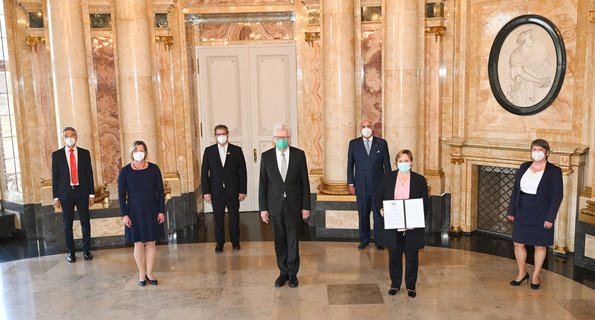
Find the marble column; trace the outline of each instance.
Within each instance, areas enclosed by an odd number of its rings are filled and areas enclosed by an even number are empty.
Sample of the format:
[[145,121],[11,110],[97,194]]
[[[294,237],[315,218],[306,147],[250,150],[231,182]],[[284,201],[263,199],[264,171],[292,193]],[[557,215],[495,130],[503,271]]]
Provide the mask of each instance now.
[[354,13],[354,1],[334,0],[329,0],[322,3],[322,16],[323,30],[322,34],[323,46],[323,85],[324,125],[324,143],[325,147],[323,176],[319,188],[320,192],[328,194],[349,194],[348,187],[346,183],[346,171],[348,148],[349,141],[354,138],[359,126],[355,118],[355,79],[354,54],[355,36],[353,19]]
[[417,133],[418,129],[418,51],[418,1],[404,0],[386,0],[383,8],[384,14],[385,37],[383,42],[384,50],[384,74],[385,138],[388,142],[392,160],[400,149],[410,149],[417,160],[421,158],[416,146],[419,138]]
[[564,196],[560,205],[555,223],[554,245],[553,249],[555,253],[566,254],[569,252],[568,243],[569,208],[570,197],[573,193],[571,191],[572,189],[571,174],[575,171],[569,166],[570,162],[570,155],[560,155],[560,162],[559,166],[561,167],[563,176]]
[[78,145],[89,150],[92,159],[95,159],[94,144],[94,136],[95,128],[92,121],[89,88],[85,41],[83,32],[84,28],[82,16],[81,0],[48,0],[49,41],[52,55],[51,63],[53,78],[54,100],[58,135],[60,136],[64,127],[71,126],[78,130]]
[[[439,34],[436,27],[432,28],[426,28],[425,43],[425,84],[426,90],[424,91],[425,115],[425,129],[426,127],[424,150],[425,156],[425,172],[432,194],[436,195],[444,192],[444,173],[441,166],[441,128],[442,122],[441,101],[442,91],[440,75],[440,70],[442,59],[442,38]],[[443,35],[444,30],[442,26],[441,30]]]
[[115,9],[116,43],[118,62],[118,72],[120,107],[122,118],[123,151],[126,159],[128,155],[128,148],[134,140],[143,140],[147,145],[149,156],[149,160],[160,164],[161,154],[161,145],[157,140],[159,127],[156,120],[152,75],[153,55],[152,51],[153,41],[153,1],[139,0],[113,0],[112,5]]

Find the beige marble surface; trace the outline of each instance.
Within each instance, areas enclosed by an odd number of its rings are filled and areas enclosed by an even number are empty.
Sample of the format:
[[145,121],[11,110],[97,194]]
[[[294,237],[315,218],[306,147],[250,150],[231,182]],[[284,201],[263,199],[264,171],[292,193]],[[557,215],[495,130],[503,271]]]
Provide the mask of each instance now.
[[[358,211],[346,210],[325,210],[325,227],[328,229],[350,229],[359,230],[359,222]],[[373,230],[373,214],[370,214],[370,226]]]
[[546,270],[542,270],[542,284],[540,290],[531,290],[528,285],[513,288],[508,283],[517,271],[513,260],[474,252],[432,247],[427,247],[420,252],[420,262],[416,299],[408,298],[405,291],[389,297],[388,253],[369,249],[358,251],[354,243],[322,242],[300,242],[301,267],[298,275],[300,282],[298,288],[275,288],[273,284],[278,274],[272,242],[244,242],[240,252],[228,250],[216,255],[213,243],[158,246],[154,273],[160,285],[142,287],[138,285],[132,248],[115,249],[94,251],[94,260],[86,261],[79,257],[76,263],[68,264],[64,254],[0,263],[0,302],[4,316],[10,319],[60,319],[80,317],[82,304],[88,319],[125,318],[160,319],[184,318],[201,319],[396,319],[404,318],[417,319],[587,319],[594,317],[595,290]]
[[[99,218],[90,220],[91,226],[91,237],[100,237],[111,236],[124,235],[125,229],[121,217],[113,217],[109,218]],[[79,220],[73,220],[73,237],[76,239],[82,239],[81,229]]]
[[587,234],[585,236],[585,249],[584,256],[593,259],[595,259],[595,236],[594,236]]

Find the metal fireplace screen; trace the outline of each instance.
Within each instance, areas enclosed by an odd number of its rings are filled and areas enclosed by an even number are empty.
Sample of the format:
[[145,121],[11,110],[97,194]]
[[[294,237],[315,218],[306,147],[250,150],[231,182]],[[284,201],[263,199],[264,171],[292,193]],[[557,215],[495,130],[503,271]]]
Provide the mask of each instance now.
[[513,224],[506,219],[506,215],[515,179],[518,169],[489,166],[479,166],[478,189],[478,230],[507,235],[512,235]]

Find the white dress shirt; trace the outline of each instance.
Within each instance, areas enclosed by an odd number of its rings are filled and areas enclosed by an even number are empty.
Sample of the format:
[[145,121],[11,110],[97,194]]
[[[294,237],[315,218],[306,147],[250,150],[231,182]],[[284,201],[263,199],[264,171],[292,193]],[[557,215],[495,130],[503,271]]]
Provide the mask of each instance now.
[[228,143],[226,143],[225,146],[222,147],[220,144],[217,144],[218,146],[219,153],[221,161],[223,168],[225,165],[226,158],[228,147]]

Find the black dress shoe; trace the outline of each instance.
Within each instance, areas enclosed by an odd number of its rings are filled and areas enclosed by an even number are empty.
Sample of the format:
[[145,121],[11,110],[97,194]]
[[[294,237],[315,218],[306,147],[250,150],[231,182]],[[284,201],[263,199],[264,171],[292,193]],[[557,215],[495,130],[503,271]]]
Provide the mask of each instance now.
[[416,296],[416,290],[414,289],[407,289],[408,291],[408,296],[412,298],[415,298]]
[[217,253],[221,253],[223,250],[223,245],[218,244],[215,249],[216,254]]
[[529,283],[530,276],[528,272],[526,274],[520,281],[512,280],[510,283],[511,286],[519,286],[526,280],[527,283]]
[[400,289],[401,288],[390,288],[388,292],[389,295],[396,295]]
[[138,282],[139,286],[145,286],[147,282],[147,280],[141,281],[139,280]]
[[233,246],[233,250],[235,251],[239,251],[241,248],[239,242],[238,244],[234,244]]
[[358,247],[358,250],[362,250],[366,248],[368,245],[368,243],[361,242]]
[[298,286],[299,282],[297,276],[290,276],[289,279],[289,287],[294,288]]
[[70,263],[74,263],[76,260],[76,258],[75,253],[69,253],[67,257],[67,261]]
[[378,251],[384,251],[384,247],[379,245],[376,246],[377,250]]
[[281,287],[287,282],[288,278],[288,276],[284,275],[280,275],[275,281],[275,287]]
[[158,280],[156,279],[151,279],[147,276],[149,275],[146,275],[146,279],[145,284],[147,280],[151,285],[158,285]]
[[89,250],[85,250],[83,256],[84,254],[84,259],[87,260],[91,260],[93,259],[93,255],[92,254]]

